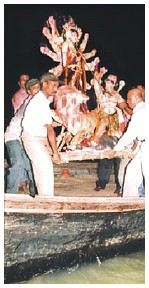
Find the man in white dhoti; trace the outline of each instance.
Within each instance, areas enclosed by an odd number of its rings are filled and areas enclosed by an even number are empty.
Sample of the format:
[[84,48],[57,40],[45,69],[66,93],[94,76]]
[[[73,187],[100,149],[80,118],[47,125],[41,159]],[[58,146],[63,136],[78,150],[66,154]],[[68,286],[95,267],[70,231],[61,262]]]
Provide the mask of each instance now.
[[123,193],[123,197],[139,197],[139,194],[138,189],[141,184],[142,183],[145,176],[144,159],[145,159],[144,155],[145,151],[144,147],[145,137],[145,104],[143,100],[142,99],[142,95],[140,89],[136,88],[129,90],[127,96],[127,102],[130,108],[133,109],[133,113],[127,129],[114,148],[114,151],[121,151],[128,147],[133,141],[137,139],[141,144],[140,149],[134,157],[129,163],[127,167],[125,176],[124,181]]
[[54,182],[53,163],[60,163],[60,156],[57,149],[56,137],[52,125],[52,118],[51,111],[49,107],[49,102],[48,100],[49,96],[54,96],[57,91],[59,83],[59,79],[55,76],[50,73],[45,73],[40,80],[41,86],[41,90],[32,98],[27,107],[25,111],[24,117],[22,123],[23,130],[22,134],[22,138],[25,149],[30,159],[32,164],[35,181],[39,196],[54,196]]

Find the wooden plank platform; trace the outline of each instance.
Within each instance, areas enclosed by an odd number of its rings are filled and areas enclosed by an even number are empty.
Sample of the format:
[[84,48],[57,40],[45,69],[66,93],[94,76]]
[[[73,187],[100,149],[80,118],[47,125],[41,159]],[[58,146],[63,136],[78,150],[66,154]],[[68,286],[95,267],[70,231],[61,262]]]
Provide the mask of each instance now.
[[[71,161],[75,161],[92,160],[98,159],[111,158],[110,154],[111,150],[112,149],[108,149],[100,150],[99,148],[99,150],[92,147],[89,147],[81,149],[77,149],[73,151],[60,152],[61,158],[61,163],[67,163]],[[116,157],[123,158],[128,156],[128,152],[130,156],[130,150],[125,150],[121,151],[115,151],[114,159]]]
[[10,213],[14,212],[25,213],[74,213],[72,212],[78,213],[82,212],[86,213],[95,212],[99,213],[104,212],[117,212],[137,210],[144,210],[145,206],[145,202],[143,198],[130,198],[108,197],[110,198],[102,197],[63,197],[59,196],[51,198],[47,197],[37,196],[35,198],[31,198],[29,195],[19,194],[15,194],[11,195],[6,193],[5,198],[5,212]]

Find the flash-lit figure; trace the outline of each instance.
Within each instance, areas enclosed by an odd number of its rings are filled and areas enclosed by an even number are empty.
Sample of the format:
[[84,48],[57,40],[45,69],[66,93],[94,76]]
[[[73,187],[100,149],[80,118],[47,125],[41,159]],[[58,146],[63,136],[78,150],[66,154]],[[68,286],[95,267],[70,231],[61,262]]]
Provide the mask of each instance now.
[[93,141],[95,142],[95,146],[98,142],[101,136],[105,133],[110,136],[115,137],[120,137],[125,128],[125,123],[124,114],[128,119],[131,112],[131,108],[130,110],[126,102],[119,93],[125,84],[125,83],[122,79],[119,83],[116,75],[110,74],[107,77],[102,86],[101,83],[101,75],[97,72],[95,72],[93,81],[95,93],[96,93],[97,105],[98,112],[99,118],[99,125],[96,129],[95,136],[94,134]]
[[67,19],[66,18],[60,28],[53,16],[50,16],[42,30],[43,34],[48,40],[51,47],[45,46],[40,46],[40,51],[50,57],[54,61],[60,63],[55,67],[48,70],[53,73],[57,76],[63,75],[65,80],[65,85],[69,84],[76,87],[83,92],[92,87],[87,82],[86,75],[86,71],[94,71],[96,66],[99,62],[99,57],[95,57],[95,59],[89,63],[87,60],[95,56],[96,50],[94,49],[90,52],[85,52],[89,36],[86,32],[82,40],[82,29],[77,26],[74,21],[70,15]]

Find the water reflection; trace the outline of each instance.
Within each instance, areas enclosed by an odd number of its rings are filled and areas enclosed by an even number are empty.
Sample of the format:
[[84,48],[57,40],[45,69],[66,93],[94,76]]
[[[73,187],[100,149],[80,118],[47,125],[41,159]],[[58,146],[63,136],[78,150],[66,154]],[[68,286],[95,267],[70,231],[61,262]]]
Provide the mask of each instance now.
[[75,267],[67,269],[68,270],[52,273],[48,272],[40,276],[34,277],[28,281],[24,281],[23,283],[28,284],[83,284],[144,284],[145,280],[145,255],[143,251],[135,253],[123,256],[118,256],[107,260],[101,263],[99,262],[89,264],[77,265]]

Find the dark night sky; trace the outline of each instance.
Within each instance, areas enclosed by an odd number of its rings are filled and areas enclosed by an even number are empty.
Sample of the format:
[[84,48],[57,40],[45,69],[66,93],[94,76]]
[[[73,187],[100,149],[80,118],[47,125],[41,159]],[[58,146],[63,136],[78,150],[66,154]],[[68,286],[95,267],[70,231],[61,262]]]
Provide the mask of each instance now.
[[86,51],[96,48],[97,54],[101,60],[101,66],[106,66],[110,73],[114,73],[126,81],[126,88],[139,83],[144,84],[145,72],[145,5],[143,4],[100,4],[73,4],[69,5],[65,4],[6,4],[4,11],[4,34],[5,68],[5,123],[7,124],[11,114],[11,97],[13,92],[18,88],[17,83],[19,75],[23,72],[29,73],[31,77],[38,77],[49,69],[52,64],[49,57],[42,55],[39,50],[40,44],[43,39],[41,31],[44,23],[50,15],[54,13],[72,16],[78,25],[83,31],[83,33],[88,32],[90,36]]

